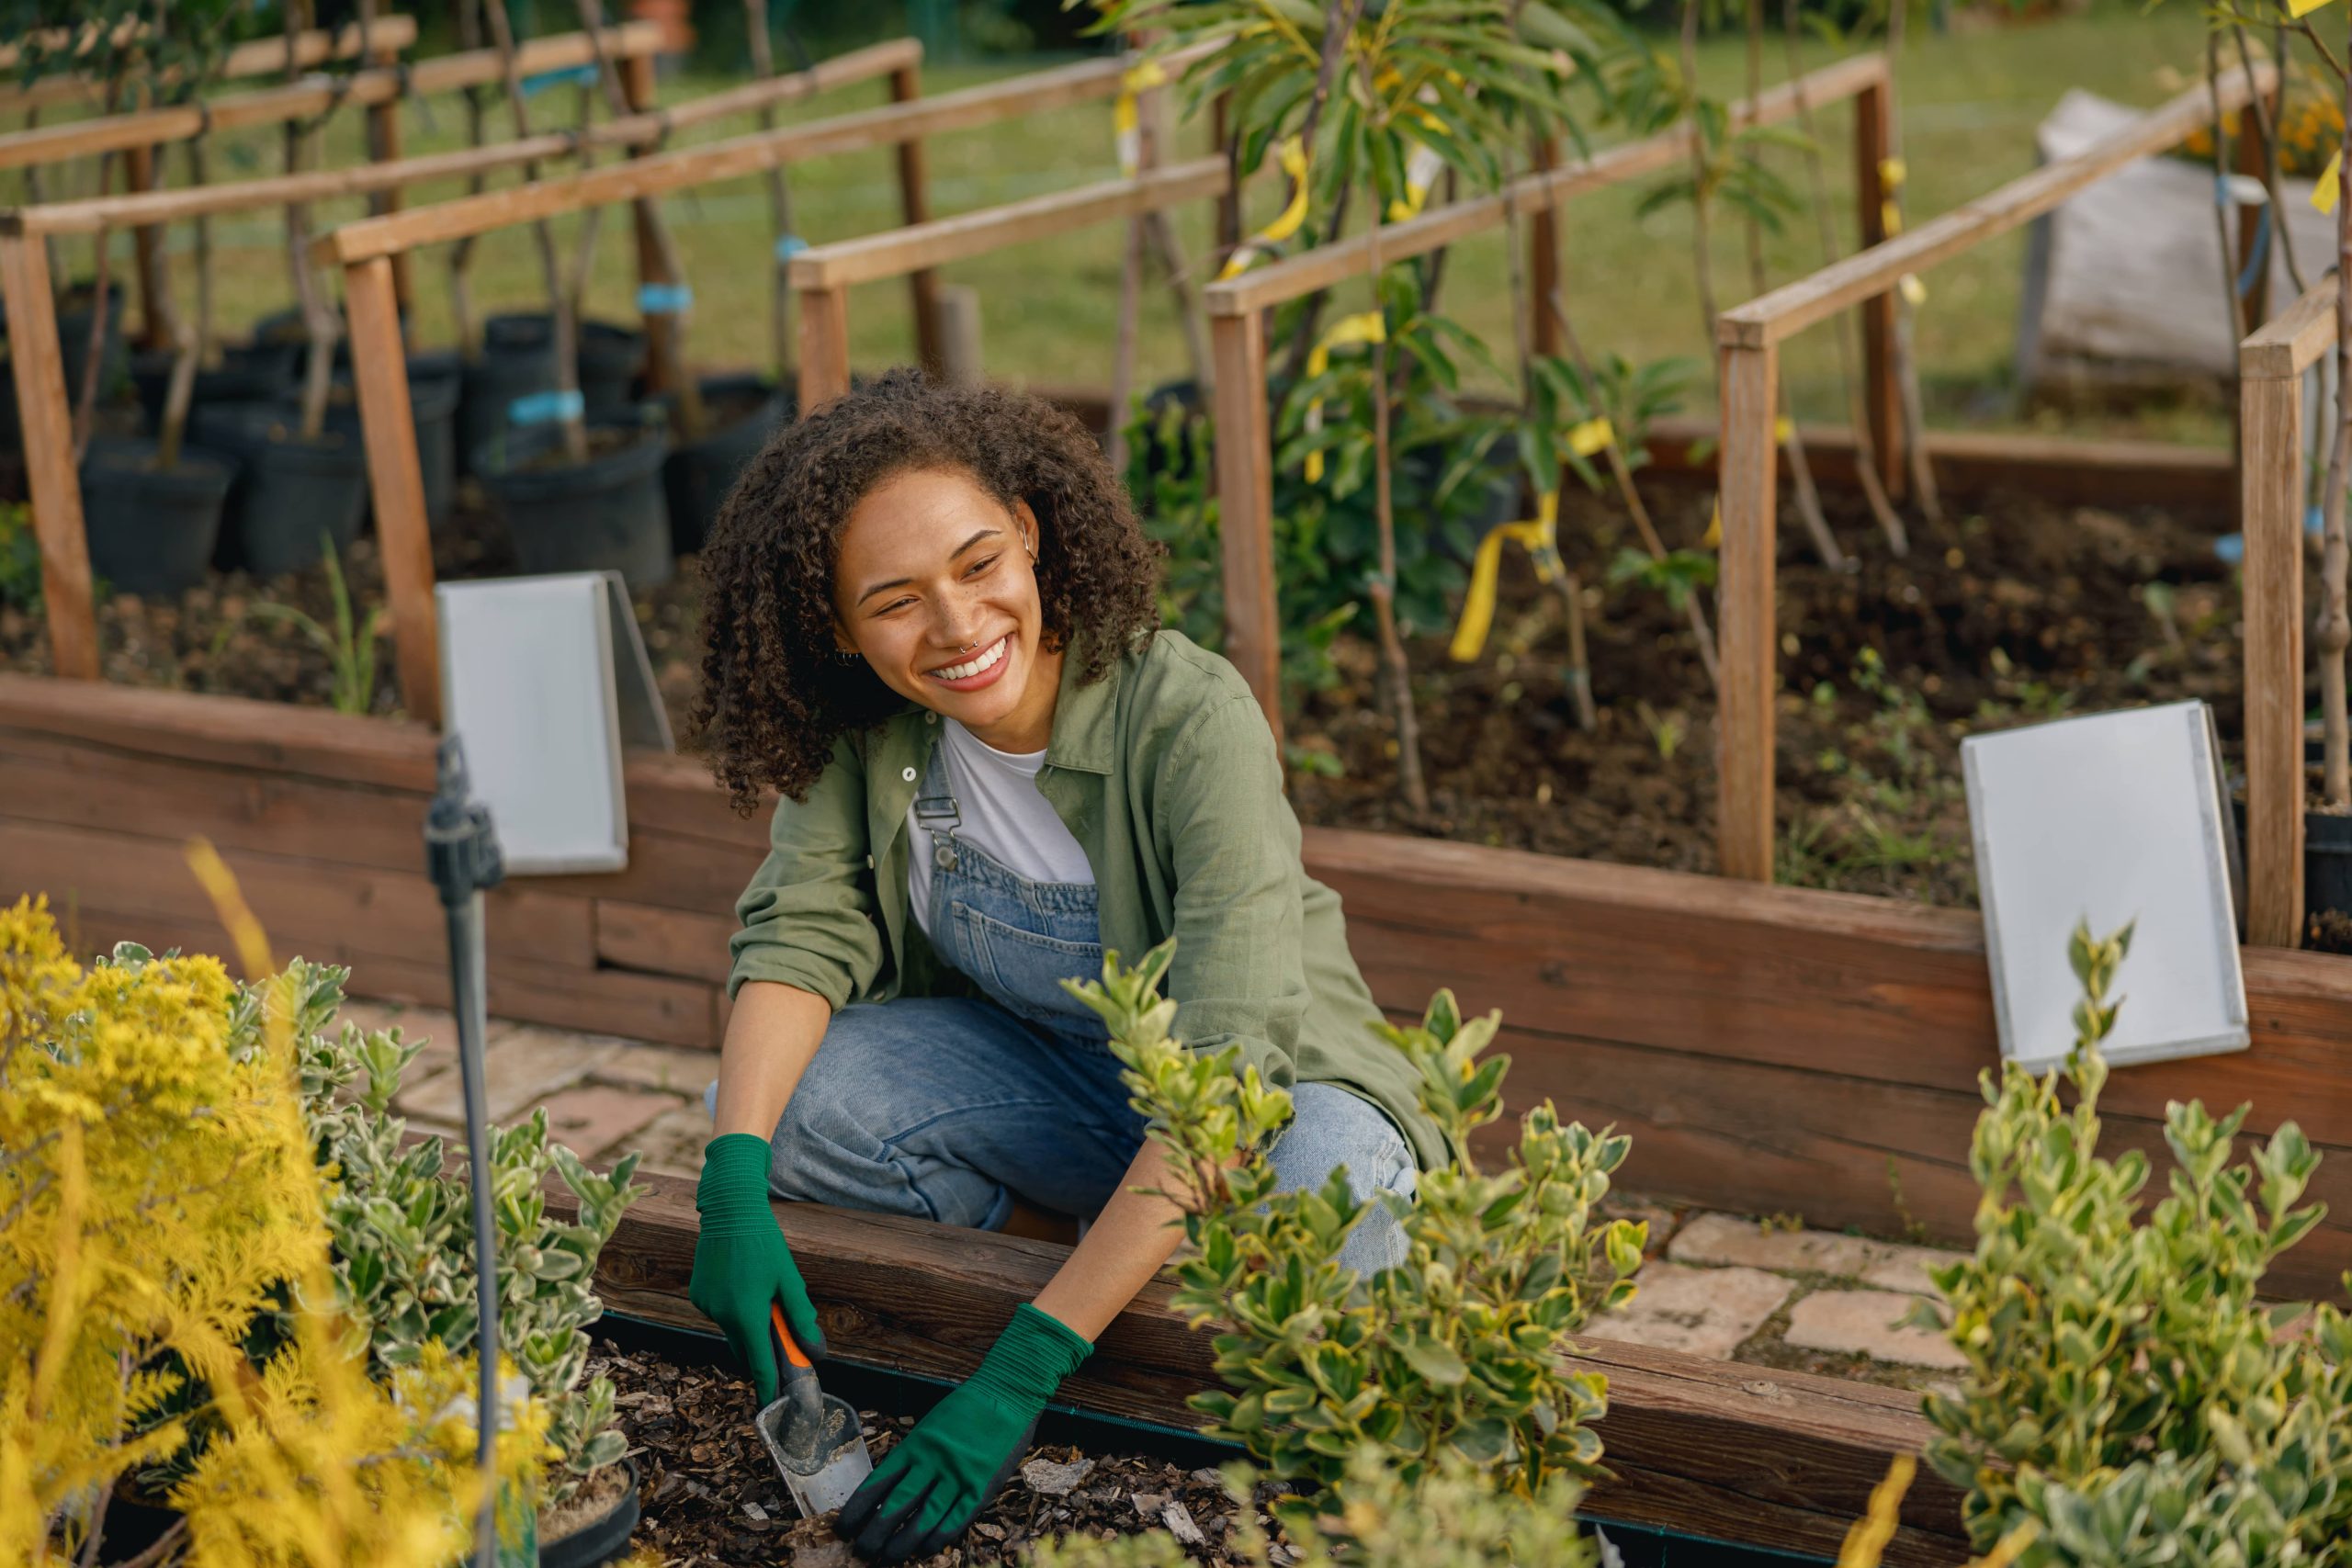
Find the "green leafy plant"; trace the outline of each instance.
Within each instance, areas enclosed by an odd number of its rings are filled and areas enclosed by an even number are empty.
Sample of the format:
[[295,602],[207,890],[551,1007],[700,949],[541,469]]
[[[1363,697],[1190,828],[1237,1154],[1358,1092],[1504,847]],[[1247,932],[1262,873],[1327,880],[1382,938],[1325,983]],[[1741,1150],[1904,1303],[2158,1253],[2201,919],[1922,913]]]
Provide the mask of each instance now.
[[[444,1172],[444,1144],[436,1136],[410,1141],[406,1122],[390,1109],[406,1068],[423,1047],[393,1032],[333,1026],[348,970],[298,961],[288,970],[296,1012],[303,1110],[321,1161],[335,1174],[325,1211],[343,1309],[366,1332],[370,1364],[380,1380],[416,1363],[425,1345],[470,1341],[477,1323],[469,1186],[462,1175]],[[549,1141],[544,1107],[519,1124],[492,1130],[491,1147],[502,1294],[501,1343],[548,1413],[547,1436],[556,1453],[544,1484],[548,1504],[568,1501],[591,1473],[621,1459],[626,1439],[612,1423],[614,1390],[607,1379],[582,1380],[590,1343],[584,1328],[603,1314],[591,1283],[596,1260],[628,1207],[645,1190],[631,1180],[639,1156],[626,1154],[606,1175],[589,1170],[566,1146]],[[557,1174],[578,1200],[576,1220],[549,1216],[543,1183]]]
[[0,605],[28,612],[40,608],[43,596],[43,581],[39,540],[33,529],[29,504],[23,502],[0,503]]
[[[1227,1556],[1255,1568],[1274,1568],[1277,1562],[1297,1568],[1487,1568],[1503,1562],[1546,1568],[1587,1568],[1600,1559],[1593,1542],[1575,1519],[1584,1489],[1569,1476],[1555,1475],[1532,1496],[1497,1489],[1487,1472],[1457,1455],[1446,1457],[1417,1481],[1410,1481],[1374,1446],[1352,1452],[1338,1487],[1338,1506],[1309,1519],[1277,1560],[1273,1542],[1251,1519],[1227,1544]],[[1191,1560],[1170,1532],[1158,1531],[1103,1540],[1070,1534],[1041,1544],[1029,1558],[1031,1568],[1180,1568]],[[1238,1462],[1225,1468],[1227,1484],[1237,1501],[1247,1501],[1258,1475],[1253,1468]]]
[[[2293,1122],[2285,1122],[2241,1164],[2230,1163],[2249,1108],[2216,1119],[2199,1101],[2167,1107],[2168,1195],[2143,1215],[2140,1197],[2151,1169],[2140,1150],[2102,1157],[2098,1101],[2109,1070],[2099,1052],[2121,1005],[2109,995],[2130,945],[2130,928],[2099,940],[2079,925],[2069,953],[2085,994],[2075,1013],[2076,1042],[2063,1070],[2038,1077],[2012,1064],[1985,1077],[1969,1168],[1981,1190],[1973,1256],[1931,1272],[1951,1314],[1947,1332],[1969,1364],[1957,1396],[1928,1394],[1924,1411],[1938,1431],[1926,1454],[1939,1474],[1967,1491],[1963,1517],[1978,1549],[2024,1530],[2023,1565],[2340,1563],[2352,1533],[2352,1326],[2333,1304],[2268,1309],[2256,1297],[2267,1269],[2320,1223],[2324,1206],[2301,1202],[2320,1159]],[[2061,1078],[2075,1091],[2071,1108],[2061,1101]]]
[[[381,607],[368,614],[363,626],[358,620],[331,539],[322,535],[323,558],[333,606],[333,629],[297,607],[265,600],[247,607],[247,615],[292,626],[327,656],[331,670],[330,703],[337,712],[366,715],[372,708],[377,683],[379,643],[388,629],[388,615]],[[240,622],[226,620],[215,636],[210,651],[216,659]]]
[[[1364,1280],[1337,1260],[1347,1237],[1371,1213],[1338,1170],[1321,1189],[1278,1194],[1263,1149],[1291,1115],[1291,1096],[1236,1065],[1237,1051],[1191,1052],[1168,1036],[1176,1006],[1157,994],[1173,949],[1163,943],[1130,971],[1109,955],[1101,982],[1069,987],[1105,1020],[1135,1103],[1170,1157],[1190,1247],[1179,1261],[1176,1305],[1198,1325],[1216,1320],[1216,1367],[1227,1387],[1193,1396],[1212,1436],[1238,1443],[1277,1480],[1340,1483],[1357,1450],[1372,1444],[1412,1487],[1453,1458],[1474,1464],[1498,1487],[1530,1496],[1559,1478],[1598,1474],[1606,1379],[1566,1364],[1569,1338],[1591,1315],[1631,1299],[1646,1227],[1596,1213],[1631,1139],[1562,1122],[1549,1101],[1528,1111],[1505,1168],[1488,1173],[1468,1153],[1472,1132],[1499,1118],[1508,1056],[1485,1054],[1500,1017],[1463,1020],[1450,992],[1439,992],[1418,1024],[1374,1028],[1419,1069],[1421,1102],[1456,1154],[1453,1163],[1421,1175],[1417,1201],[1388,1201],[1406,1238],[1405,1261]],[[1304,1539],[1314,1504],[1287,1505],[1294,1535]]]

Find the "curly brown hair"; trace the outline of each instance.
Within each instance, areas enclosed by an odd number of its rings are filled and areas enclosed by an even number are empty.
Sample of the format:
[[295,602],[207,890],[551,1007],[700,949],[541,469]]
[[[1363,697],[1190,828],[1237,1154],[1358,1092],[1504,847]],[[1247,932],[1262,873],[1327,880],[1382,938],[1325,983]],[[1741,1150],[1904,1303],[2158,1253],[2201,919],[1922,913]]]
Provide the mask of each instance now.
[[1030,394],[997,387],[933,385],[918,370],[900,367],[865,383],[778,432],[747,467],[722,503],[702,554],[705,679],[690,717],[738,811],[750,813],[765,787],[805,799],[843,734],[873,726],[907,705],[864,662],[837,660],[832,588],[842,529],[858,502],[886,479],[914,468],[960,471],[1007,508],[1025,501],[1040,522],[1036,570],[1047,648],[1071,650],[1080,682],[1096,682],[1156,627],[1160,551],[1146,536],[1094,437],[1070,414]]

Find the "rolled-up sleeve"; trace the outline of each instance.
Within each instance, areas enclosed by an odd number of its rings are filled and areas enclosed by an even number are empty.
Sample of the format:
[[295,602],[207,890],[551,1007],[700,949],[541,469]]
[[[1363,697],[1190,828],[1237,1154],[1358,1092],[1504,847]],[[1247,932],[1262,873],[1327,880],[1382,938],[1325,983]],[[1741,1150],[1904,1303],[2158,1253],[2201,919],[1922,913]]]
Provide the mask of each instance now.
[[1272,736],[1255,700],[1245,694],[1220,699],[1192,720],[1170,750],[1160,782],[1160,802],[1173,852],[1173,933],[1176,944],[1167,992],[1178,1004],[1175,1036],[1198,1051],[1239,1044],[1243,1064],[1255,1066],[1268,1086],[1289,1089],[1295,1077],[1295,1049],[1309,998],[1305,974],[1299,889],[1300,844],[1294,819],[1283,805],[1282,780]]
[[821,996],[835,1011],[872,987],[884,961],[883,941],[875,920],[864,763],[851,737],[838,742],[831,761],[801,802],[780,797],[772,820],[770,851],[735,906],[739,928],[730,940],[729,998],[748,980],[780,982]]

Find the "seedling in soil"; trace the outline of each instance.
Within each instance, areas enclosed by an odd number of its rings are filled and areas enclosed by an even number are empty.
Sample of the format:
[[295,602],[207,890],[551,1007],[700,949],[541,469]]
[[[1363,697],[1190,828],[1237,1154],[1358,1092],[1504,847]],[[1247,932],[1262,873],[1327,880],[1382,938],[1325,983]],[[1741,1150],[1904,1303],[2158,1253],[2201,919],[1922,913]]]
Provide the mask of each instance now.
[[[366,714],[372,708],[377,683],[377,645],[389,627],[388,613],[380,607],[368,614],[363,626],[356,621],[353,604],[330,536],[322,533],[322,558],[333,606],[333,629],[295,606],[265,600],[248,606],[246,615],[292,626],[329,659],[332,674],[330,705],[339,713]],[[243,623],[235,618],[224,622],[213,638],[209,655],[214,660]]]

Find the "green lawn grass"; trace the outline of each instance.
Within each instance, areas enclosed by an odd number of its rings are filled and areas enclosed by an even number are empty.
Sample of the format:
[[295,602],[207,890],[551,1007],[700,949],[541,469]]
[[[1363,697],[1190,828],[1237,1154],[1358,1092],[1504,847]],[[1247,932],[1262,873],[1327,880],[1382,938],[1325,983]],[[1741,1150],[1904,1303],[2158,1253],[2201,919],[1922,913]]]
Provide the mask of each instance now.
[[[2179,4],[2154,12],[2105,0],[2088,14],[2026,27],[1918,35],[1898,63],[1898,105],[1910,177],[1905,202],[1914,221],[1992,189],[2034,165],[2032,129],[2070,85],[2143,106],[2165,97],[2161,71],[2194,72],[2202,50],[2197,10]],[[1114,335],[1122,226],[1115,223],[945,269],[982,292],[986,361],[992,374],[1063,385],[1107,382]],[[1636,218],[1636,187],[1592,195],[1566,212],[1566,297],[1591,349],[1642,359],[1706,353],[1693,281],[1687,206]],[[1922,372],[1939,422],[2005,425],[2019,419],[2007,394],[2024,237],[2019,232],[1980,247],[1934,271],[1917,330]],[[689,356],[709,368],[766,364],[770,356],[770,239],[763,186],[755,178],[705,187],[665,202],[695,291]],[[948,215],[1114,175],[1108,106],[1097,103],[936,139],[927,147],[933,213]],[[816,243],[889,227],[899,219],[892,156],[878,152],[802,164],[790,174],[800,233]],[[215,220],[220,330],[229,333],[291,299],[279,215],[256,213]],[[1492,234],[1457,248],[1445,304],[1509,359],[1510,310],[1502,237]],[[492,234],[475,251],[472,294],[482,310],[534,308],[541,294],[534,247],[526,230]],[[863,367],[908,358],[912,344],[903,284],[864,286],[852,294],[854,359]],[[625,210],[605,216],[588,299],[594,314],[633,320],[634,248]],[[1843,420],[1832,335],[1825,327],[1795,344],[1786,359],[1796,402],[1808,417]],[[1163,289],[1148,293],[1139,349],[1147,380],[1186,373],[1182,341]],[[2065,427],[2084,434],[2123,426],[2185,440],[2225,440],[2225,425],[2209,411],[2075,420]],[[426,344],[449,339],[447,247],[417,255],[417,337]],[[1839,234],[1850,244],[1855,231],[1847,114],[1829,112],[1822,127]],[[410,152],[462,145],[463,108],[447,97],[405,112]],[[273,172],[283,153],[274,134],[216,137],[216,179]],[[1801,276],[1822,261],[1809,213],[1767,243],[1772,282]],[[1751,296],[1739,231],[1718,224],[1715,289],[1725,306]],[[1744,69],[1737,39],[1707,42],[1702,68],[1714,91],[1736,92]],[[927,71],[926,90],[937,92],[1039,65],[1037,61]],[[786,111],[796,120],[881,102],[886,89],[873,83]],[[359,158],[359,115],[346,110],[325,131],[331,163]],[[530,100],[538,129],[576,118],[576,94],[562,87]],[[175,293],[192,298],[189,230],[172,233]],[[673,99],[729,85],[718,74],[679,75],[664,85]],[[1179,227],[1192,254],[1206,246],[1208,213],[1182,213]],[[315,206],[311,221],[322,228],[364,209],[353,200]],[[706,141],[752,129],[748,118],[701,130],[685,141]],[[458,181],[412,190],[412,204],[458,194]],[[66,270],[87,270],[87,241],[66,242]],[[1777,29],[1767,53],[1768,80],[1785,76]],[[1182,133],[1183,156],[1205,150],[1201,126]],[[74,187],[74,175],[51,174],[50,197]],[[1276,204],[1271,183],[1253,192],[1253,208]],[[557,222],[568,257],[575,219]],[[1816,41],[1807,64],[1830,58]],[[167,177],[186,177],[175,154]]]

